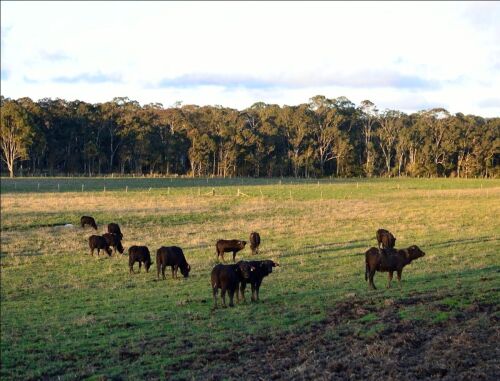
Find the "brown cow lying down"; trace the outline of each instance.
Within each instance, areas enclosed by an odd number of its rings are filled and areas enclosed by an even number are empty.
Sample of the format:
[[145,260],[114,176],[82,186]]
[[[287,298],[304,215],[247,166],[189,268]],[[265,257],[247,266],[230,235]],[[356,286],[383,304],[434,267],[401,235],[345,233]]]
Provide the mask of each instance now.
[[93,235],[89,237],[89,246],[91,251],[91,255],[93,256],[94,250],[97,249],[97,254],[99,257],[100,251],[101,249],[107,252],[110,257],[112,252],[107,241],[104,237],[96,235]]
[[81,226],[82,228],[86,226],[84,225],[88,225],[92,227],[96,230],[97,230],[97,225],[94,218],[90,216],[82,216],[80,222],[81,220]]
[[382,247],[383,249],[394,248],[396,239],[392,233],[387,230],[383,229],[379,229],[376,233],[376,237],[379,249]]
[[414,245],[404,249],[384,249],[381,251],[374,247],[370,248],[365,254],[366,265],[365,276],[365,280],[369,280],[369,288],[376,289],[373,280],[376,271],[384,272],[388,272],[388,279],[387,288],[390,288],[393,276],[393,272],[397,271],[398,283],[401,288],[401,276],[403,268],[417,258],[423,257],[426,254],[420,250],[418,246]]
[[[252,292],[251,301],[259,301],[259,289],[264,277],[272,273],[272,268],[280,265],[272,260],[263,260],[261,261],[246,261],[250,266],[256,269],[250,273],[250,278],[247,280],[245,279],[240,282],[240,290],[243,300],[245,300],[244,292],[247,284],[250,283]],[[237,263],[244,262],[241,261]]]
[[226,291],[228,291],[230,300],[229,307],[234,307],[233,300],[235,291],[237,292],[239,283],[244,280],[248,280],[250,277],[250,273],[255,270],[255,269],[245,262],[240,262],[237,264],[229,265],[219,264],[214,267],[211,273],[211,283],[213,292],[214,304],[214,308],[217,308],[217,295],[219,287],[221,290],[222,307],[226,307],[225,298]]
[[233,252],[233,262],[235,262],[235,259],[236,253],[244,248],[246,244],[246,241],[236,240],[218,240],[216,244],[216,247],[217,259],[221,256],[223,261],[225,261],[224,258],[224,253],[227,252]]
[[109,246],[113,247],[115,254],[117,250],[121,255],[124,251],[124,249],[121,243],[121,240],[118,235],[111,233],[106,233],[102,235],[106,240]]
[[187,278],[191,269],[190,265],[186,261],[184,254],[181,248],[175,246],[169,247],[165,247],[163,246],[157,250],[156,260],[157,262],[157,277],[159,280],[160,269],[162,274],[162,278],[166,280],[165,273],[165,269],[167,266],[171,266],[172,274],[172,278],[177,278],[177,272],[180,267],[182,275]]
[[123,235],[118,224],[114,223],[111,223],[107,225],[107,229],[108,233],[116,234],[120,239],[120,240],[123,239]]
[[259,233],[255,232],[252,232],[250,235],[250,248],[252,252],[253,255],[258,254],[258,249],[261,241]]
[[149,269],[152,263],[151,261],[149,249],[145,246],[131,246],[129,249],[129,269],[130,273],[136,273],[133,269],[135,262],[139,262],[139,273],[141,269],[141,264],[144,263],[146,272],[149,272]]

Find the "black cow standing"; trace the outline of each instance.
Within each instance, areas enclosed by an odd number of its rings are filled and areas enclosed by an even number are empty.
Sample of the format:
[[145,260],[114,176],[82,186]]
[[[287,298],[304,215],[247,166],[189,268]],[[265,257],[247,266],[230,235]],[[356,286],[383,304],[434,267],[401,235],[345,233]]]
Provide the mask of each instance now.
[[116,234],[120,239],[121,240],[123,239],[123,235],[118,224],[114,223],[111,223],[107,225],[107,229],[108,233]]
[[171,266],[172,272],[172,278],[177,278],[177,272],[180,267],[182,275],[187,278],[192,267],[187,263],[182,249],[176,246],[167,247],[161,246],[157,251],[156,259],[157,263],[157,278],[159,279],[160,272],[161,270],[163,280],[166,279],[165,274],[165,269],[167,266]]
[[135,262],[139,262],[139,273],[141,269],[141,265],[143,262],[147,273],[149,269],[152,264],[149,249],[145,246],[134,246],[129,247],[129,269],[130,273],[136,273],[133,269]]
[[91,251],[91,255],[93,256],[94,250],[97,249],[97,254],[99,257],[100,251],[100,250],[104,250],[110,257],[112,252],[107,241],[103,236],[93,235],[89,237],[89,246]]
[[259,290],[264,277],[272,273],[272,268],[280,265],[272,260],[263,260],[261,261],[249,261],[247,262],[250,266],[254,268],[255,270],[251,272],[249,279],[245,279],[240,282],[240,290],[243,300],[245,300],[244,292],[247,284],[250,283],[252,292],[251,301],[259,301]]
[[237,264],[227,265],[219,264],[214,267],[211,273],[211,280],[214,302],[214,308],[217,308],[217,297],[218,289],[221,289],[222,306],[226,308],[225,299],[226,290],[229,294],[230,301],[229,306],[234,307],[233,299],[235,291],[237,292],[239,283],[244,280],[248,280],[250,277],[250,273],[255,270],[247,262],[240,262]]
[[80,220],[81,224],[81,227],[84,228],[86,224],[92,227],[96,230],[97,230],[97,225],[94,218],[90,216],[82,216]]
[[252,252],[253,255],[258,254],[258,249],[260,245],[261,239],[259,233],[255,232],[252,232],[250,235],[250,248]]
[[120,237],[118,235],[111,233],[106,233],[102,235],[106,240],[109,246],[113,247],[115,254],[117,250],[121,255],[124,251],[124,248],[123,248]]

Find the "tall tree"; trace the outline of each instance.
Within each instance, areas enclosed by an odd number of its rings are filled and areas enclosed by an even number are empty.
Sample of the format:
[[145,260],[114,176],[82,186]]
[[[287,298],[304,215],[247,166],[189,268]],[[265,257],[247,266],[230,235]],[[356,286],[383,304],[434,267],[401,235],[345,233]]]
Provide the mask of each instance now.
[[390,175],[391,171],[392,160],[395,154],[396,144],[401,131],[404,125],[404,114],[395,110],[385,110],[382,114],[379,120],[380,126],[377,133],[379,145],[382,151],[384,158],[387,174]]
[[0,144],[2,151],[2,158],[8,169],[10,177],[14,178],[14,167],[16,160],[26,158],[29,146],[32,140],[33,134],[33,130],[29,120],[28,114],[23,107],[14,101],[6,100],[1,104],[1,125]]
[[378,110],[374,103],[368,100],[365,100],[360,103],[359,109],[361,113],[361,119],[362,129],[364,140],[364,158],[365,156],[364,169],[366,176],[372,176],[374,169],[375,153],[373,141],[374,129],[378,120]]

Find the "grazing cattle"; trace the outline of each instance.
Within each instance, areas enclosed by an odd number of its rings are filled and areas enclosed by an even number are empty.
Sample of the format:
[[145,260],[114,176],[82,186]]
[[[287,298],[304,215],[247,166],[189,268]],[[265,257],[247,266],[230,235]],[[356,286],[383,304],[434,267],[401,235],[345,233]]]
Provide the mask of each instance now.
[[111,223],[107,225],[107,229],[108,233],[116,234],[120,239],[121,240],[123,239],[123,235],[118,224],[114,223]]
[[392,233],[391,233],[387,230],[383,229],[379,229],[376,233],[376,238],[378,243],[378,247],[384,249],[394,248],[396,239]]
[[96,230],[97,230],[97,225],[93,217],[89,216],[82,216],[80,222],[81,220],[81,226],[82,228],[86,226],[84,225],[88,225],[92,227]]
[[143,262],[147,273],[149,269],[152,264],[149,249],[145,246],[131,246],[129,249],[129,269],[130,273],[136,273],[133,269],[135,262],[139,262],[139,273],[141,269],[141,265]]
[[227,252],[233,252],[233,262],[235,262],[235,257],[237,252],[238,252],[244,248],[246,244],[246,241],[236,240],[218,240],[216,244],[216,247],[217,259],[221,256],[223,261],[225,261],[224,258],[224,253]]
[[175,246],[167,247],[163,246],[157,250],[156,258],[157,264],[157,277],[159,280],[159,275],[161,270],[163,280],[166,279],[165,274],[165,269],[167,266],[171,266],[172,272],[172,278],[177,278],[177,272],[180,267],[182,275],[187,278],[191,269],[190,265],[186,261],[184,254],[181,248]]
[[251,272],[249,279],[245,279],[240,282],[240,290],[243,300],[245,300],[244,292],[247,284],[250,283],[252,292],[251,301],[259,301],[259,289],[264,277],[272,273],[272,268],[280,265],[272,260],[263,260],[261,261],[249,261],[247,262],[250,266],[254,268],[255,270]]
[[235,291],[237,292],[239,283],[244,280],[248,280],[250,277],[250,273],[254,271],[255,269],[245,262],[240,262],[237,264],[227,265],[219,264],[214,267],[211,273],[211,283],[213,292],[214,304],[214,308],[217,308],[217,297],[218,289],[221,289],[222,306],[226,308],[225,299],[226,290],[229,294],[230,301],[229,306],[234,307],[233,299]]
[[101,249],[106,251],[109,257],[110,256],[112,252],[107,241],[103,236],[93,235],[89,237],[89,246],[91,251],[91,255],[93,256],[94,250],[97,249],[97,253],[98,257]]
[[113,247],[115,254],[117,250],[121,255],[125,251],[121,243],[121,240],[119,236],[115,234],[111,233],[106,233],[102,235],[106,240],[109,246]]
[[260,243],[260,237],[259,233],[255,232],[252,232],[250,235],[250,248],[252,252],[253,255],[258,254],[258,250]]
[[404,249],[385,249],[381,250],[373,247],[366,251],[365,256],[366,265],[365,272],[365,280],[369,280],[369,288],[376,289],[373,280],[376,271],[383,272],[388,272],[388,279],[387,288],[390,288],[393,276],[393,272],[397,271],[398,283],[401,288],[401,276],[403,268],[414,260],[424,256],[425,254],[418,246],[414,245]]

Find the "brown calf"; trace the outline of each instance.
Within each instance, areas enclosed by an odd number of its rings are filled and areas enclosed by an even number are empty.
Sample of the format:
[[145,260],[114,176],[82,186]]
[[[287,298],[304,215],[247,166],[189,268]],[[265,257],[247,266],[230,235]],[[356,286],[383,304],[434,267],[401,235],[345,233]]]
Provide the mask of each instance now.
[[396,271],[399,285],[401,288],[401,277],[403,268],[417,258],[423,257],[426,254],[420,250],[418,246],[414,245],[404,249],[386,249],[380,250],[374,247],[373,247],[366,251],[365,256],[366,265],[365,272],[365,280],[369,280],[369,288],[376,289],[373,280],[376,271],[383,272],[388,272],[388,279],[387,288],[390,288],[393,276],[393,272]]

